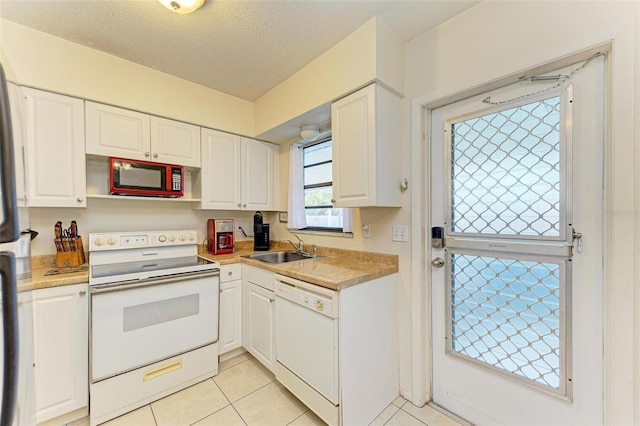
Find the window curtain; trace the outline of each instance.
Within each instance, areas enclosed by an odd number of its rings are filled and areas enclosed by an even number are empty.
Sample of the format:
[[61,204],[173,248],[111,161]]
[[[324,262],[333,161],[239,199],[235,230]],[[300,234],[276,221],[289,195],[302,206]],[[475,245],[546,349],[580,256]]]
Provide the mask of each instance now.
[[353,209],[351,208],[343,208],[343,232],[348,232],[352,233],[353,231]]
[[287,226],[291,229],[299,229],[307,227],[305,211],[304,196],[303,158],[303,153],[301,145],[297,143],[292,143],[290,147],[289,181],[288,202],[288,221]]

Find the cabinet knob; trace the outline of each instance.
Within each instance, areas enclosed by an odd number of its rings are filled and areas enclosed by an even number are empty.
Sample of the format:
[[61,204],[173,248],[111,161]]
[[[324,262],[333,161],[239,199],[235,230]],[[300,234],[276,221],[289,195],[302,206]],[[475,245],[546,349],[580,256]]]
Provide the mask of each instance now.
[[335,199],[331,199],[331,203],[334,204],[336,200]]
[[272,303],[276,300],[272,298],[271,298],[269,299],[270,303]]
[[77,202],[83,202],[83,198],[82,197],[78,197],[77,200]]
[[149,157],[150,155],[150,153],[149,152],[145,152],[144,156],[145,154],[145,157]]
[[242,207],[246,207],[246,204],[243,204]]
[[153,153],[153,157],[156,158],[158,157],[158,154],[157,153]]
[[83,296],[87,293],[86,292],[85,290],[81,290],[83,291],[79,291],[79,295],[82,296]]
[[242,206],[241,203],[238,203],[237,206],[240,207]]
[[228,274],[230,277],[232,275],[232,271],[229,271]]

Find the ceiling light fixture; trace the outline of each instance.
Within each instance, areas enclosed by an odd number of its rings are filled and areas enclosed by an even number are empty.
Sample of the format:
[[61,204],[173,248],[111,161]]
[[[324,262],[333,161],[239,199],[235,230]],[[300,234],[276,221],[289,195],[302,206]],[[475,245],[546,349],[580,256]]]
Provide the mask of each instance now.
[[191,13],[195,11],[201,7],[205,2],[205,0],[157,0],[168,9],[181,14],[186,14]]
[[306,125],[301,128],[301,130],[300,135],[303,140],[308,141],[313,141],[318,138],[319,134],[319,129],[317,126],[313,125]]

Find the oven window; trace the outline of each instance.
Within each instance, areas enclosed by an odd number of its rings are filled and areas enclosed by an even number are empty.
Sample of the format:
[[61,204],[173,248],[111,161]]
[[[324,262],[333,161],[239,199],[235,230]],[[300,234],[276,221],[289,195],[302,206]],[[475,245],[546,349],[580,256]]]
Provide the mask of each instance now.
[[126,307],[123,310],[123,331],[127,332],[191,316],[199,314],[199,294],[194,294],[183,296],[147,303]]

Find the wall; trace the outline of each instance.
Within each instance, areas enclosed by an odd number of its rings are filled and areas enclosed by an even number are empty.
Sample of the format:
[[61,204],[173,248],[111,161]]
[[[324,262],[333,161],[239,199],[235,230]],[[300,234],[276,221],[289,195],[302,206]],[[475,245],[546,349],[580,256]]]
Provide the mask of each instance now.
[[[483,2],[430,31],[407,43],[407,82],[404,120],[405,140],[412,141],[414,176],[420,174],[420,167],[424,165],[421,138],[424,127],[421,105],[432,107],[480,88],[522,74],[525,70],[546,64],[596,45],[611,42],[612,51],[609,57],[610,75],[613,89],[609,94],[609,130],[607,139],[605,203],[608,208],[606,212],[605,302],[605,424],[638,424],[638,392],[640,385],[638,369],[638,294],[634,292],[639,282],[637,266],[640,225],[638,218],[640,199],[637,149],[640,139],[637,123],[640,122],[639,103],[639,32],[640,2],[589,2],[559,1],[554,2],[520,1]],[[414,223],[425,223],[425,208],[418,203],[425,198],[418,194],[413,197]],[[418,295],[424,284],[415,275],[410,292]],[[429,364],[422,371],[414,370],[413,383],[429,373]],[[412,253],[417,265],[422,261],[421,255],[428,252],[422,247]],[[424,190],[428,184],[426,180],[416,185],[414,180],[413,190]],[[419,238],[419,229],[413,229],[413,238]],[[421,361],[413,359],[414,367]],[[421,395],[413,395],[418,401]]]
[[[88,233],[93,232],[195,229],[198,233],[198,242],[202,243],[206,237],[206,227],[207,219],[233,219],[237,222],[242,222],[248,235],[252,235],[253,211],[241,212],[201,210],[191,210],[191,203],[164,201],[156,201],[116,199],[112,200],[96,199],[88,199],[88,208],[29,208],[31,227],[40,234],[31,243],[31,255],[46,255],[55,253],[53,228],[56,221],[61,220],[64,226],[69,227],[71,220],[76,220],[87,251]],[[264,221],[273,225],[277,218],[277,214],[267,213]],[[235,234],[236,241],[253,241],[253,238],[246,238],[237,230]],[[271,237],[280,239],[278,232],[273,232]]]
[[404,78],[403,67],[404,51],[402,39],[381,20],[373,18],[326,52],[255,101],[255,135],[261,134],[319,106],[341,97],[377,79],[398,93],[404,93]]
[[0,32],[2,39],[2,63],[10,63],[19,84],[124,107],[230,132],[249,136],[253,136],[253,104],[249,102],[114,56],[97,50],[88,48],[0,18]]

